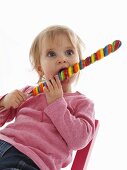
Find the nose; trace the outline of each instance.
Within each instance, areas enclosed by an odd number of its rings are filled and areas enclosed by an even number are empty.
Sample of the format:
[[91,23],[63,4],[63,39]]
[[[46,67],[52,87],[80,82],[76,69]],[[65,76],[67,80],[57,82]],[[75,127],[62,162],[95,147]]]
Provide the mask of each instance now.
[[68,62],[66,57],[59,57],[58,61],[57,59],[57,64],[61,64],[66,63]]

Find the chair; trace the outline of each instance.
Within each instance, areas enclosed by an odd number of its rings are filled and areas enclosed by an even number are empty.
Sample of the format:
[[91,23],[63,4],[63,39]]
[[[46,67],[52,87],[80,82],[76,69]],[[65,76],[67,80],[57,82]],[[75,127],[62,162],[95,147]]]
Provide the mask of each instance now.
[[89,159],[92,148],[97,134],[99,126],[99,121],[97,120],[95,120],[95,133],[93,138],[86,147],[82,149],[77,151],[73,162],[72,165],[71,170],[86,170],[88,162],[88,158]]

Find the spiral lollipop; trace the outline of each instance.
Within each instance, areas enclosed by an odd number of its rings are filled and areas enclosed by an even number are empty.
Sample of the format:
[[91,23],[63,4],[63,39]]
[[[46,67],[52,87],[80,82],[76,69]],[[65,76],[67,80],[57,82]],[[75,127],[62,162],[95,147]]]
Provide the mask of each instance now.
[[[83,69],[84,68],[105,57],[111,53],[117,50],[121,45],[122,44],[120,40],[116,40],[111,44],[109,44],[103,48],[99,49],[98,51],[94,53],[90,56],[84,59],[85,60],[80,60],[80,62],[79,63],[75,63],[73,66],[69,66],[69,67],[64,69],[58,73],[58,76],[61,81],[65,81],[64,80],[73,76],[73,74],[77,73],[78,71]],[[28,95],[32,95],[35,96],[40,93],[43,92],[43,87],[46,86],[46,82],[42,83],[39,84],[39,85],[34,88],[33,89],[31,93]]]

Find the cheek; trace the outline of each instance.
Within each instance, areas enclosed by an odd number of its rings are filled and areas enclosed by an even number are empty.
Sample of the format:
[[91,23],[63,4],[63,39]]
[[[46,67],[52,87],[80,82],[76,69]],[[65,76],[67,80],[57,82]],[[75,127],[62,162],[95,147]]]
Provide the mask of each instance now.
[[73,66],[75,63],[79,63],[80,60],[79,57],[75,57],[74,59],[73,57],[72,64]]
[[44,70],[44,74],[47,80],[48,79],[49,79],[53,77],[54,75],[54,67],[51,66],[53,65],[48,65],[50,64],[46,65]]

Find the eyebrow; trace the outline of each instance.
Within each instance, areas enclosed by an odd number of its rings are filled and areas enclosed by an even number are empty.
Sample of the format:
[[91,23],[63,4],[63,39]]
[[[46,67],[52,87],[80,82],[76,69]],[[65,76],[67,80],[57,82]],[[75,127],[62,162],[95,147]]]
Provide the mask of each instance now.
[[[56,49],[54,48],[50,48],[45,50],[47,51],[45,52],[50,51],[56,51]],[[76,48],[72,46],[69,46],[65,47],[65,49],[74,49]]]
[[51,48],[47,49],[46,48],[46,52],[51,51],[55,51],[55,49]]
[[76,48],[72,46],[68,46],[64,49],[74,49]]
[[[51,47],[52,48],[47,48],[45,51],[45,53],[47,53],[51,51],[55,51],[53,52],[58,51],[56,49]],[[67,46],[63,49],[66,50],[67,49],[71,49],[75,51],[76,49],[73,45],[71,46]]]
[[51,51],[55,51],[55,49],[51,48],[47,48],[49,49],[45,49],[43,52],[47,54],[47,53]]

